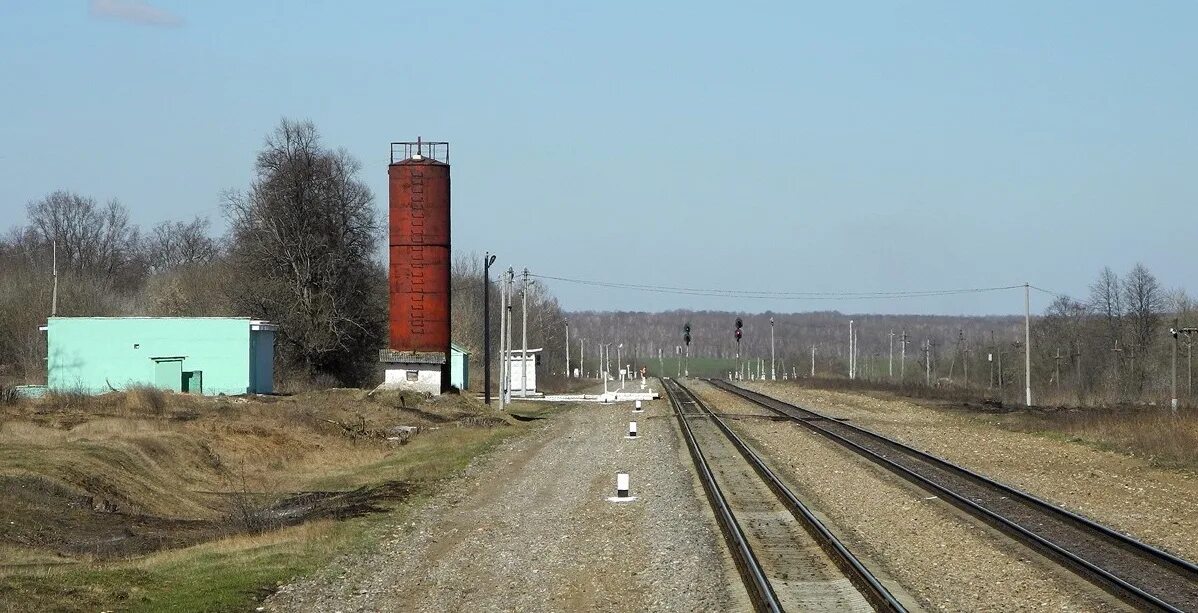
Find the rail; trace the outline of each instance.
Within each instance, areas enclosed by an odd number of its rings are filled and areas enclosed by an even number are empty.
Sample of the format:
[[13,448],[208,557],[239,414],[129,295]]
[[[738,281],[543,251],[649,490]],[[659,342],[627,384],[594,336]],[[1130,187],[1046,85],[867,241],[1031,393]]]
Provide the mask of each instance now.
[[775,412],[833,440],[921,486],[942,495],[946,500],[1056,559],[1106,590],[1137,605],[1165,611],[1198,610],[1198,567],[1187,561],[1017,489],[877,433],[721,380],[708,380],[716,387]]

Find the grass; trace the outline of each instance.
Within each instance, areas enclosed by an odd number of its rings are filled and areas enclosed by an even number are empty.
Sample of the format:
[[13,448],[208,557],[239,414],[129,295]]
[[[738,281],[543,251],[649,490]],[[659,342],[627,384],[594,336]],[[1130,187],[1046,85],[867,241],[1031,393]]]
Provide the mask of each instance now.
[[[132,558],[101,560],[89,555],[66,556],[44,549],[0,543],[0,611],[245,611],[285,581],[317,571],[338,556],[367,548],[407,515],[444,480],[504,440],[525,430],[521,426],[468,427],[457,421],[420,424],[428,428],[402,447],[373,438],[353,438],[323,419],[379,425],[412,422],[414,415],[366,401],[351,391],[265,404],[213,407],[187,399],[178,407],[172,395],[99,399],[53,398],[36,410],[0,416],[0,476],[33,476],[68,488],[100,488],[121,501],[165,516],[192,517],[215,513],[205,489],[230,488],[230,475],[249,471],[254,486],[269,491],[340,491],[392,481],[412,482],[415,494],[402,501],[383,501],[387,511],[338,521],[324,519],[257,534],[239,534]],[[448,405],[433,408],[447,415],[459,409]],[[179,414],[198,411],[197,415],[180,420]]]
[[1002,416],[999,423],[1007,428],[1049,436],[1138,457],[1157,467],[1198,470],[1198,409],[1182,409],[1175,417],[1165,408],[1118,409],[1078,409],[1051,411],[1022,411]]
[[678,375],[680,366],[684,366],[688,370],[691,377],[699,377],[726,378],[728,373],[737,369],[738,361],[734,358],[708,358],[692,357],[688,360],[673,356],[665,356],[660,361],[655,357],[648,359],[641,359],[641,363],[646,367],[648,376],[665,377],[674,377]]

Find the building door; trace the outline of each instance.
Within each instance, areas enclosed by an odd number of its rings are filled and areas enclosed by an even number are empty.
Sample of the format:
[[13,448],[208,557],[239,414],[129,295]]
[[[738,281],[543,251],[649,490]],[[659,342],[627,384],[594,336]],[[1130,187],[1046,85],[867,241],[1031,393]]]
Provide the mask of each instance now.
[[161,389],[176,392],[182,392],[182,359],[155,359],[155,386]]
[[202,394],[203,390],[202,385],[202,371],[186,371],[182,372],[182,392],[194,394]]

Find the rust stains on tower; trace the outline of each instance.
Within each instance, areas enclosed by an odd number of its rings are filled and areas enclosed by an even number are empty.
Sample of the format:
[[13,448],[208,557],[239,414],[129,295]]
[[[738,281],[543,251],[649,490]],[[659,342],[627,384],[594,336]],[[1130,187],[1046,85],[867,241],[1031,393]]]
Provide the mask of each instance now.
[[[450,321],[451,290],[450,285],[450,187],[449,144],[442,142],[392,143],[389,169],[389,217],[390,349],[403,352],[440,353],[448,358],[451,338]],[[448,371],[442,385],[448,385]]]

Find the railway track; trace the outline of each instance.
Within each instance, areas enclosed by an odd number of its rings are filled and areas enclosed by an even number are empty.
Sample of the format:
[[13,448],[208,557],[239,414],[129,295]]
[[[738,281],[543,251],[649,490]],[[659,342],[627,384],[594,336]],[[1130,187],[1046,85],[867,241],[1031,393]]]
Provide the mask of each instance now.
[[906,611],[903,606],[786,487],[753,450],[688,389],[673,379],[662,379],[705,490],[755,607],[761,611],[803,610],[808,611]]
[[798,422],[930,491],[1063,564],[1078,574],[1139,608],[1169,611],[1198,611],[1198,566],[1026,493],[892,439],[722,380],[707,380],[714,386]]

